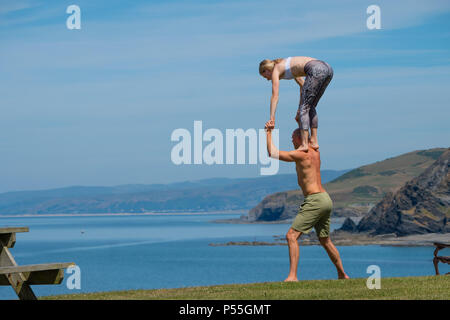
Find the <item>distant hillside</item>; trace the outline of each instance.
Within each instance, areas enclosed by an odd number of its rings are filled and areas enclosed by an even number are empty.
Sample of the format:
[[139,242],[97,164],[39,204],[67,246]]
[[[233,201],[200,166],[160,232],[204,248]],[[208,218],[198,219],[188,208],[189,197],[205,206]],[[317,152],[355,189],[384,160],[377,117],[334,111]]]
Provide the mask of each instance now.
[[[82,213],[126,213],[189,211],[241,210],[249,209],[261,201],[264,196],[270,193],[297,188],[296,174],[281,175],[239,179],[217,178],[167,184],[137,185],[122,185],[111,187],[94,187],[74,186],[70,187],[37,191],[21,191],[0,193],[0,215],[31,214]],[[322,174],[327,181],[334,179],[348,171],[323,170]]]
[[412,152],[364,166],[360,167],[345,174],[330,183],[326,186],[328,192],[333,195],[333,199],[335,203],[335,207],[347,207],[356,204],[374,204],[380,201],[387,192],[393,192],[413,178],[418,176],[436,160],[446,149],[442,148]]
[[[446,149],[440,148],[412,152],[360,167],[350,171],[331,182],[324,185],[333,200],[334,204],[333,216],[363,216],[389,192],[395,192],[408,181],[424,172]],[[294,217],[298,211],[299,205],[304,198],[300,189],[272,194],[264,198],[262,202],[249,211],[248,215],[241,218],[247,221],[271,221],[288,219]]]
[[394,233],[400,236],[414,234],[444,232],[450,232],[450,151],[446,151],[427,169],[422,174],[408,182],[400,189],[394,193],[388,193],[366,216],[362,218],[358,225],[351,227],[351,221],[346,221],[344,228],[346,231],[369,232],[373,234],[381,234]]

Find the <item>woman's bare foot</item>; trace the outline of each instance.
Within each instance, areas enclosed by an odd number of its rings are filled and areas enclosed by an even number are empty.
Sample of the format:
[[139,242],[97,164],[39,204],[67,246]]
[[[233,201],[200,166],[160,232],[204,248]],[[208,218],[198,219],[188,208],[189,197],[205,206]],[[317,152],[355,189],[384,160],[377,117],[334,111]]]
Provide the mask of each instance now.
[[301,145],[296,149],[298,150],[307,152],[308,150],[308,145]]
[[319,149],[319,147],[317,139],[314,139],[314,137],[311,137],[311,139],[309,141],[310,146],[315,150]]
[[316,128],[311,128],[310,144],[313,149],[316,150],[319,148],[317,132],[319,130]]
[[349,279],[351,278],[347,275],[346,274],[342,275],[338,275],[338,279]]
[[298,281],[297,277],[287,276],[289,277],[285,279],[284,282],[298,282]]

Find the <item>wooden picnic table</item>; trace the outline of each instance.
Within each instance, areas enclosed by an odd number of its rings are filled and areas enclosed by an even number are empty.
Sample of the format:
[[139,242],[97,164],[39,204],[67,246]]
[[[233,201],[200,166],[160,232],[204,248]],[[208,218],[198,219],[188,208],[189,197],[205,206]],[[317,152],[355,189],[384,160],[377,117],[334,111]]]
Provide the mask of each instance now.
[[[435,242],[434,244],[436,248],[434,251],[434,255],[433,262],[435,268],[436,274],[437,275],[439,275],[438,263],[440,262],[443,263],[450,264],[450,256],[437,256],[439,250],[446,248],[450,248],[450,244],[445,243],[441,243]],[[450,274],[450,272],[446,273],[449,274]]]
[[28,227],[2,227],[0,231],[0,285],[12,287],[16,293],[20,300],[38,300],[31,288],[30,285],[41,285],[60,284],[64,277],[64,269],[76,265],[73,263],[54,263],[27,265],[19,266],[16,262],[9,249],[14,247],[16,240],[16,233],[26,232],[30,231]]

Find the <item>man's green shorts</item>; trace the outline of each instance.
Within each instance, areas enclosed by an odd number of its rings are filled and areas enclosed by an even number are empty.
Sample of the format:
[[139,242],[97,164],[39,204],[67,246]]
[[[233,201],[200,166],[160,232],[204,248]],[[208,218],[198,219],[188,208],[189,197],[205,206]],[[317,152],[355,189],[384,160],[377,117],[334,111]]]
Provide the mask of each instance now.
[[332,201],[327,192],[322,192],[309,195],[305,197],[304,201],[301,205],[298,213],[291,227],[297,231],[304,233],[309,233],[314,226],[316,233],[319,237],[329,237],[330,223],[330,216],[332,209]]

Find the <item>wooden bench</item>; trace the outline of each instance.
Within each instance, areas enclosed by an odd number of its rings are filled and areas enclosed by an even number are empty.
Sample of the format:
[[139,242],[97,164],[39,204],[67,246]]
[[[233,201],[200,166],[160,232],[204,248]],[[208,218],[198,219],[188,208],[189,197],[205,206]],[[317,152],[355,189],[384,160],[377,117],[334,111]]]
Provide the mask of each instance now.
[[64,269],[68,268],[76,265],[73,263],[54,263],[44,264],[26,265],[18,266],[8,248],[14,248],[16,240],[16,233],[25,232],[29,231],[29,227],[9,227],[7,228],[0,228],[0,285],[7,285],[12,287],[21,300],[37,300],[37,298],[29,285],[41,285],[60,284],[64,277]]
[[[441,243],[435,242],[434,244],[436,247],[435,251],[434,249],[434,254],[433,263],[435,268],[436,274],[437,275],[439,275],[438,263],[440,262],[443,263],[450,264],[450,257],[446,256],[437,256],[439,250],[450,247],[450,244]],[[448,272],[447,275],[450,274],[450,272]]]

